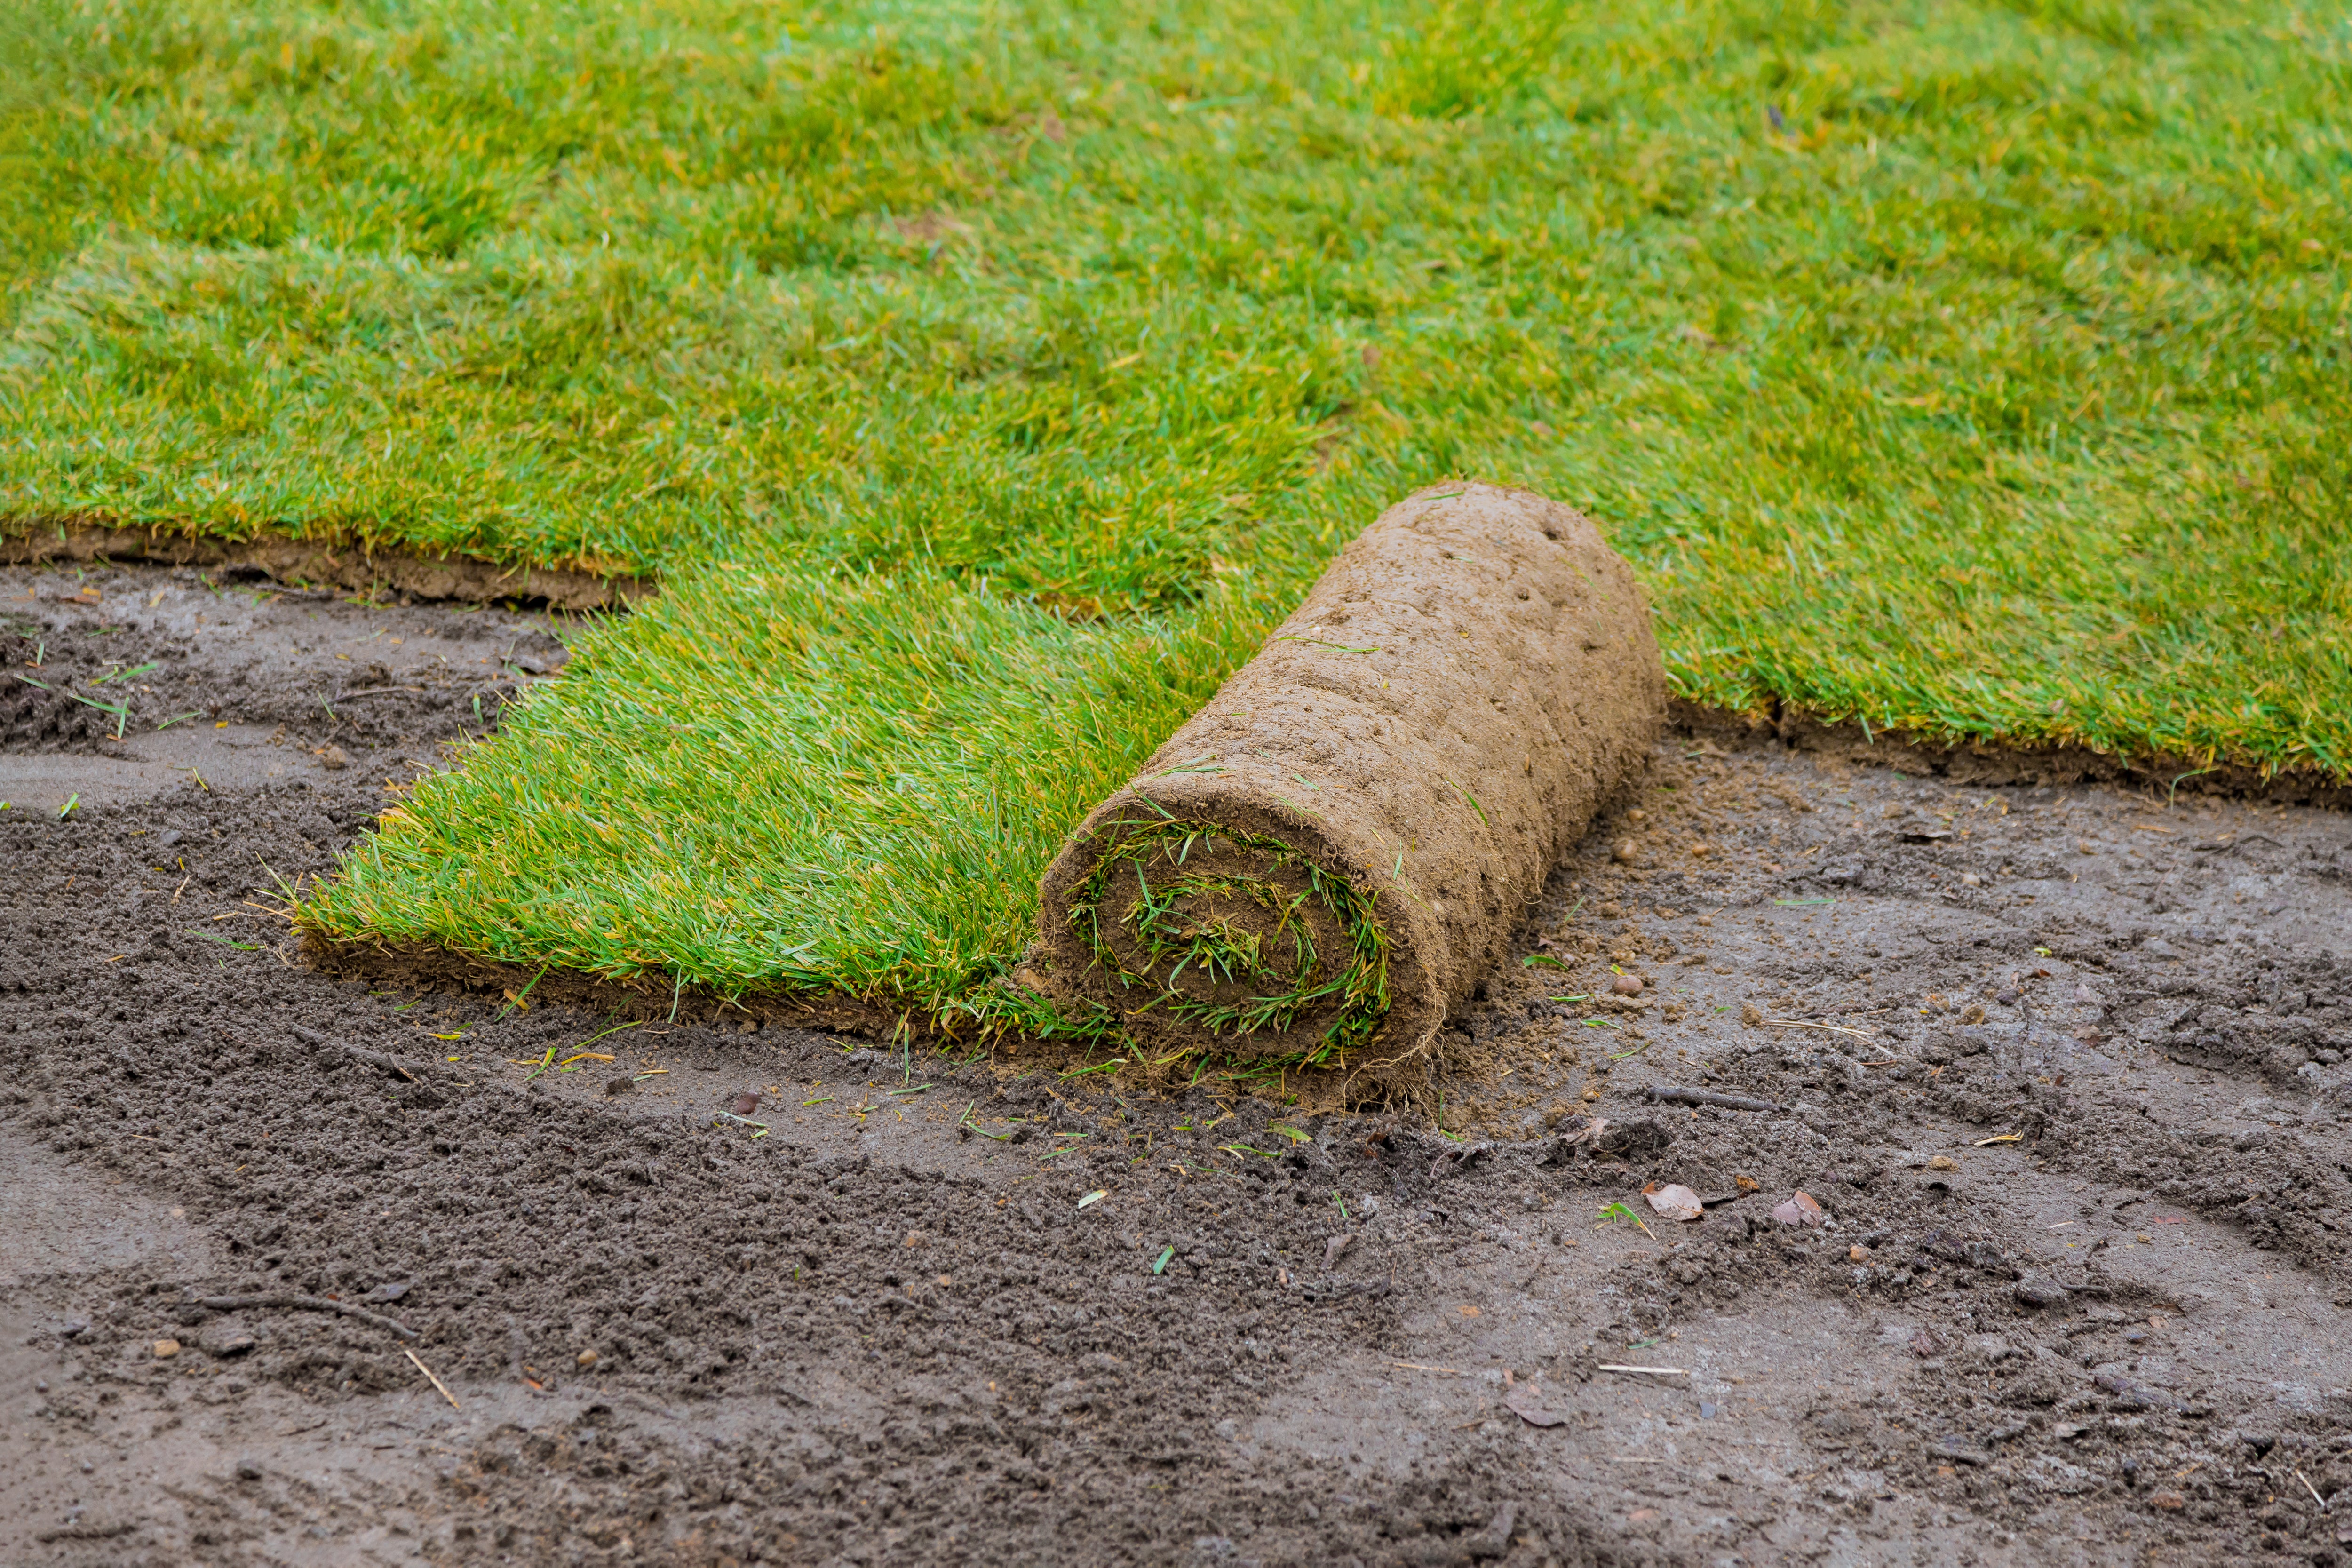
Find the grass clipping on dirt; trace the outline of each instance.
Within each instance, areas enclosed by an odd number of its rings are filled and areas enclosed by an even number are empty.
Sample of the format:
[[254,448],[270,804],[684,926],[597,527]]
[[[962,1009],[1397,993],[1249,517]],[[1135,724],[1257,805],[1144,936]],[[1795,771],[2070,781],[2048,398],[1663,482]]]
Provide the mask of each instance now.
[[1456,483],[1409,496],[1354,539],[1266,645],[1075,831],[1045,877],[1035,961],[1017,976],[1077,1014],[1102,1008],[1146,1053],[1205,1054],[1344,1068],[1395,1079],[1507,952],[1512,930],[1601,803],[1646,756],[1664,708],[1664,681],[1646,607],[1630,569],[1580,514],[1528,492]]
[[1171,12],[1045,4],[541,5],[27,2],[0,15],[0,509],[16,530],[85,519],[239,537],[260,531],[661,576],[664,602],[606,631],[457,776],[423,785],[307,917],[334,939],[417,941],[654,984],[834,988],[921,1010],[954,1006],[1019,961],[1052,847],[1261,645],[1355,526],[1401,493],[1457,473],[1532,487],[1586,510],[1649,588],[1671,689],[1733,709],[1782,701],[1880,730],[2352,771],[2352,21],[2342,3],[2059,0],[2030,5],[1704,0],[1675,6],[1188,3]]

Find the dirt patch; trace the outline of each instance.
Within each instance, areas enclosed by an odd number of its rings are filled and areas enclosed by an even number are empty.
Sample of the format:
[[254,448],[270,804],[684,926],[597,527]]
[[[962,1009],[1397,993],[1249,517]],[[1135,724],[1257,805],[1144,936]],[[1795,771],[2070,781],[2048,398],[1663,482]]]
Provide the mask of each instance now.
[[[1555,875],[1500,976],[1451,1020],[1491,1068],[1442,1079],[1440,1118],[1318,1115],[1220,1075],[1179,1096],[795,1029],[623,1019],[340,980],[304,967],[272,905],[273,876],[315,874],[454,729],[425,729],[321,772],[0,822],[0,1559],[31,1563],[912,1562],[1538,1563],[1900,1559],[2023,1563],[2340,1560],[2334,1517],[2352,1479],[2352,1331],[2344,1263],[2352,835],[2339,815],[2076,788],[1964,788],[1768,745],[1670,737],[1631,806],[1608,817]],[[415,1331],[299,1307],[205,1308],[216,1296],[332,1297]],[[1698,1223],[1668,1221],[1642,1194],[1673,1183],[1706,1200]],[[1772,1217],[1799,1189],[1819,1201],[1819,1226]],[[1686,1089],[1771,1110],[1680,1103]]]
[[63,522],[0,537],[0,565],[62,564],[107,566],[119,563],[203,568],[220,574],[264,576],[289,586],[477,604],[505,602],[575,613],[619,608],[656,590],[646,578],[528,566],[508,566],[456,553],[436,556],[404,549],[369,549],[357,544],[265,534],[243,541]]
[[1766,713],[1733,714],[1675,699],[1671,706],[1674,721],[1697,734],[1750,742],[1769,737],[1794,749],[1817,752],[1849,763],[1890,767],[1915,777],[1938,777],[1958,784],[2002,786],[2093,784],[2160,792],[2169,800],[2183,794],[2319,806],[2336,810],[2352,809],[2352,788],[2320,768],[2292,768],[2272,771],[2239,764],[2216,764],[2183,756],[2114,756],[2078,745],[2021,746],[1976,742],[1951,743],[1849,721],[1829,722],[1796,708],[1776,704]]
[[1115,794],[1076,827],[1044,879],[1040,937],[1022,979],[1073,1005],[1106,1007],[1155,1048],[1232,1052],[1353,1068],[1394,1084],[1409,1061],[1416,1078],[1444,1020],[1507,954],[1511,935],[1564,851],[1648,752],[1664,706],[1664,680],[1647,611],[1630,569],[1582,515],[1528,492],[1461,482],[1417,492],[1387,510],[1347,547],[1268,642]]
[[0,793],[20,809],[57,810],[74,798],[89,805],[143,799],[191,781],[203,789],[319,776],[367,752],[415,737],[483,733],[530,681],[556,674],[565,661],[562,617],[360,601],[348,596],[224,580],[212,573],[102,566],[75,570],[17,569],[0,574]]

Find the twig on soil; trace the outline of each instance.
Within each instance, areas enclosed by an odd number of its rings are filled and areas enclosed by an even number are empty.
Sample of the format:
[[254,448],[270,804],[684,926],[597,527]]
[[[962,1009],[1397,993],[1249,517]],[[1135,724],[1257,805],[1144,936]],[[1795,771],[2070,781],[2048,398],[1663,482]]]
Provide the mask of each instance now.
[[2292,1469],[2296,1478],[2312,1496],[2323,1513],[2327,1512],[2329,1508],[2327,1500],[2322,1497],[2298,1467]]
[[420,1079],[396,1059],[385,1054],[332,1040],[322,1034],[300,1026],[293,1026],[290,1032],[311,1044],[335,1049],[357,1061],[382,1070],[395,1073],[413,1083],[422,1083]]
[[1653,1085],[1644,1090],[1645,1096],[1655,1102],[1701,1106],[1747,1111],[1775,1111],[1781,1109],[1774,1102],[1685,1087]]
[[1595,1370],[1602,1372],[1686,1376],[1692,1375],[1687,1370],[1669,1367],[1608,1363],[1600,1363]]
[[1871,1032],[1848,1026],[1810,1021],[1772,1019],[1769,1018],[1764,1021],[1767,1027],[1793,1027],[1820,1030],[1845,1034],[1866,1039],[1873,1037]]
[[1460,1369],[1391,1361],[1389,1364],[1392,1367],[1412,1370],[1420,1370],[1458,1375],[1465,1375]]
[[460,1408],[458,1402],[438,1377],[412,1350],[404,1347],[404,1352],[451,1405],[454,1409]]
[[386,1330],[404,1339],[415,1340],[417,1331],[393,1319],[349,1303],[307,1295],[288,1293],[226,1296],[196,1298],[196,1304],[216,1311],[253,1307],[274,1307],[330,1311],[343,1314]]

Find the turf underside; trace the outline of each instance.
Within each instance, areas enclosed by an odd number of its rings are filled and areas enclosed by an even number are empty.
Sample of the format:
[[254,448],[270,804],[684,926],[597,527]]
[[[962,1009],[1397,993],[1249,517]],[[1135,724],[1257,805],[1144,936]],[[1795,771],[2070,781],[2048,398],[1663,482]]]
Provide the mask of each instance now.
[[421,785],[308,909],[327,935],[427,939],[517,962],[736,988],[778,983],[986,1014],[1026,939],[1038,875],[1061,835],[1246,656],[1343,540],[1404,489],[1456,473],[1531,485],[1590,509],[1650,585],[1675,689],[1732,708],[1775,700],[1934,736],[2083,742],[2113,752],[2352,772],[2352,10],[2201,3],[1542,5],[67,5],[37,0],[0,23],[0,513],[26,528],[77,516],[229,534],[270,530],[663,575],[663,596],[608,628],[460,770]]

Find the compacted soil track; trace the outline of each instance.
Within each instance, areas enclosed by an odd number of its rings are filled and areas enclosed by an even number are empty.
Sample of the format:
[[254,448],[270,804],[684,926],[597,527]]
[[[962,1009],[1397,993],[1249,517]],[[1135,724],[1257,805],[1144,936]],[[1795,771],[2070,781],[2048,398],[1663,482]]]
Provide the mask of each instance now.
[[[279,907],[417,773],[562,658],[553,626],[508,612],[371,605],[147,571],[0,572],[10,668],[37,679],[0,743],[0,1559],[9,1563],[2335,1563],[2352,1473],[2352,832],[2340,814],[2089,788],[1961,786],[1713,731],[1662,744],[1644,786],[1555,876],[1506,973],[1459,1022],[1497,1065],[1443,1082],[1436,1115],[1323,1105],[1316,1088],[1208,1078],[1172,1099],[1033,1049],[973,1058],[700,1016],[635,1027],[556,1007],[340,982],[303,966]],[[1676,1221],[1643,1194],[1673,1184],[1705,1200],[1699,1221]]]

